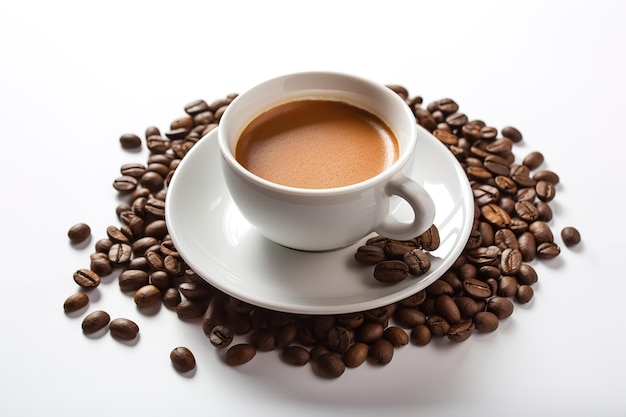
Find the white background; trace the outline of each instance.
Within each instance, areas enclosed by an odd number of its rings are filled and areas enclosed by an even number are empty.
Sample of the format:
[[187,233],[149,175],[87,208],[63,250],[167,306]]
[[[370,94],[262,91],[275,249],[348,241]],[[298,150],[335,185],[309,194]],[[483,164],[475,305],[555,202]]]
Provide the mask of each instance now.
[[[626,32],[624,3],[617,1],[316,1],[310,2],[174,1],[126,2],[23,1],[0,5],[0,134],[2,142],[1,219],[0,412],[3,416],[219,415],[502,416],[613,416],[626,414],[626,380],[623,255],[624,113]],[[540,275],[533,302],[516,310],[494,334],[475,335],[463,344],[433,343],[426,347],[404,346],[385,368],[367,364],[330,381],[317,378],[308,367],[294,368],[282,364],[275,352],[258,354],[251,363],[233,370],[223,364],[196,323],[184,323],[165,307],[153,315],[142,314],[111,278],[94,291],[88,311],[105,308],[113,317],[130,317],[141,326],[140,338],[130,346],[107,335],[89,339],[80,330],[83,315],[65,315],[61,304],[77,288],[71,273],[87,265],[93,244],[116,219],[117,194],[110,185],[124,162],[145,162],[146,155],[122,151],[117,138],[124,132],[142,133],[151,124],[166,130],[188,102],[200,98],[208,101],[242,91],[270,77],[301,70],[330,70],[353,73],[381,83],[401,83],[428,101],[452,96],[470,118],[481,118],[494,127],[518,126],[525,138],[514,150],[519,157],[538,149],[546,156],[545,166],[561,175],[551,226],[557,236],[562,227],[572,224],[580,229],[584,243],[573,249],[563,247],[560,258],[535,264]],[[192,376],[179,375],[168,362],[171,348],[185,344],[196,354],[197,368]],[[87,247],[72,247],[66,236],[68,227],[80,221],[90,224],[94,233]]]

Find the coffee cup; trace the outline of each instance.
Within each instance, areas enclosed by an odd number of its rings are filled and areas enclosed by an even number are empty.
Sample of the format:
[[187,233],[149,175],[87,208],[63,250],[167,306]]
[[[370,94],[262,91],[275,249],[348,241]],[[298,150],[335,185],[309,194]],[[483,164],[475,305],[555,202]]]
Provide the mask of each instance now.
[[[413,171],[413,157],[418,139],[418,128],[413,114],[405,102],[387,87],[352,75],[328,72],[304,72],[281,76],[264,82],[240,95],[230,104],[220,120],[218,139],[225,182],[234,202],[246,220],[268,239],[289,248],[307,251],[323,251],[346,247],[373,232],[392,239],[405,240],[417,237],[432,225],[435,213],[433,200],[425,189],[405,173]],[[393,213],[395,205],[401,204],[404,199],[414,212],[410,221],[397,219]],[[272,143],[279,136],[281,141]]]

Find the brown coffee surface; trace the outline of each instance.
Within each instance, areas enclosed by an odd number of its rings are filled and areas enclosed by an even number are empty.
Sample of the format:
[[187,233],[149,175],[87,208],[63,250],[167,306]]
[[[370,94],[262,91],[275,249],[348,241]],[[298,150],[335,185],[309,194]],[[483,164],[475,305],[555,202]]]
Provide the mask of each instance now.
[[377,116],[344,102],[320,100],[299,100],[276,106],[253,120],[243,131],[236,146],[235,157],[249,171],[269,181],[292,187],[312,189],[324,189],[345,186],[363,181],[380,173],[396,161],[399,153],[397,140],[388,126]]

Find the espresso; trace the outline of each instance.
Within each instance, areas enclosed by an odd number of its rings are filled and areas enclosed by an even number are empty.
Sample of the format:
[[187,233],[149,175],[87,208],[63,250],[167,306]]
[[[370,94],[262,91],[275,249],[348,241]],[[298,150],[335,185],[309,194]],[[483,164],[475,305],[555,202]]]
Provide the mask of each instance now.
[[399,152],[397,140],[388,126],[378,117],[364,110],[341,101],[311,100],[302,100],[285,103],[270,109],[253,120],[243,131],[237,142],[235,157],[249,171],[272,182],[292,187],[312,189],[325,189],[346,186],[366,180],[382,172],[397,160]]

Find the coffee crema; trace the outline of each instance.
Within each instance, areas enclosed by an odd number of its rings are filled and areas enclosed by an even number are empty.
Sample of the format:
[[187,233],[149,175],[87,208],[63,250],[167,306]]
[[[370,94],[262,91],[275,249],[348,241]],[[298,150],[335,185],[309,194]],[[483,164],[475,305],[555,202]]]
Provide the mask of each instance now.
[[325,189],[346,186],[366,180],[382,172],[398,159],[399,149],[396,137],[391,130],[380,118],[369,112],[344,102],[312,99],[293,101],[273,107],[256,118],[244,129],[237,142],[235,153],[236,160],[254,174],[272,182],[292,187],[311,189]]

